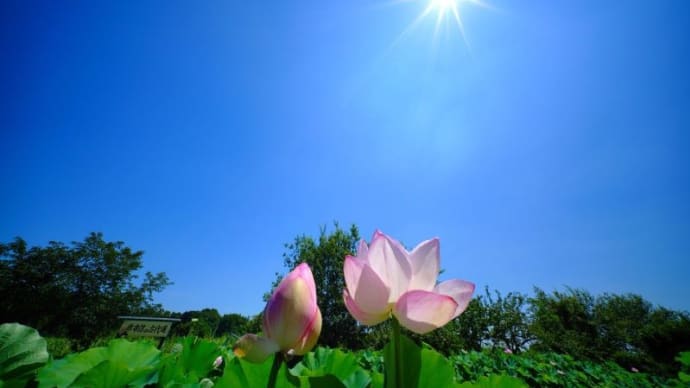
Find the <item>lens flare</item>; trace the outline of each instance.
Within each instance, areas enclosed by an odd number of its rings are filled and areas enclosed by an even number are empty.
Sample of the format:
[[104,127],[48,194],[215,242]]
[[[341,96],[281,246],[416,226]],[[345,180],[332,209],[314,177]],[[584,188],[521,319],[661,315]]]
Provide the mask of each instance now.
[[422,14],[424,17],[436,11],[436,24],[434,34],[434,38],[436,38],[440,28],[447,18],[451,18],[458,29],[465,44],[469,48],[461,16],[460,8],[463,3],[472,3],[470,4],[486,7],[486,5],[479,0],[431,0]]
[[457,9],[457,1],[455,0],[432,0],[429,6],[434,9],[438,10],[439,15],[444,15],[447,11],[451,11],[455,9]]
[[[440,29],[443,25],[452,24],[457,28],[466,47],[470,48],[469,44],[466,38],[464,27],[461,16],[461,9],[466,4],[493,9],[492,7],[480,0],[426,0],[426,4],[423,9],[411,23],[400,33],[391,46],[391,48],[395,46],[421,24],[424,20],[435,16],[434,42],[437,42]],[[402,3],[419,2],[416,0],[394,0],[388,4],[398,4]]]

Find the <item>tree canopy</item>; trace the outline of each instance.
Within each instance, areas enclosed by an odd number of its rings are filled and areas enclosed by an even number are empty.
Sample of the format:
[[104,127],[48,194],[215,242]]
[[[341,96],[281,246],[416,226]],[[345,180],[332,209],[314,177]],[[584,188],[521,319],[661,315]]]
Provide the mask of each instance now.
[[101,233],[92,233],[80,242],[72,242],[69,246],[63,243],[52,241],[46,246],[28,247],[26,241],[19,237],[6,244],[0,244],[0,293],[3,297],[3,302],[0,306],[0,322],[19,322],[36,328],[44,335],[69,337],[86,343],[115,329],[118,315],[145,314],[156,314],[162,311],[161,306],[154,303],[153,295],[171,284],[165,273],[146,272],[142,280],[137,283],[138,273],[143,267],[143,251],[134,251],[121,241],[106,242]]
[[673,359],[681,350],[690,349],[690,314],[684,312],[672,311],[662,307],[655,307],[638,295],[630,294],[621,295],[605,294],[595,297],[586,291],[578,289],[568,289],[564,292],[555,291],[551,295],[537,288],[534,295],[529,301],[529,329],[536,340],[530,349],[537,351],[549,351],[571,355],[576,358],[598,361],[612,360],[627,368],[634,367],[641,370],[653,370],[661,374],[674,374],[678,368]]

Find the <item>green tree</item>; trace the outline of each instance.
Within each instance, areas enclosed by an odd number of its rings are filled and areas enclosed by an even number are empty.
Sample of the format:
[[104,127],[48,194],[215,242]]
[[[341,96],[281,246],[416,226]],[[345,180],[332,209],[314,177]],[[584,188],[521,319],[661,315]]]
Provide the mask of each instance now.
[[186,335],[197,336],[207,338],[214,336],[221,322],[221,317],[218,311],[214,308],[205,308],[201,310],[196,310],[186,311],[179,316],[181,322],[175,325],[172,330],[172,334],[176,336],[188,336]]
[[651,304],[639,296],[630,294],[625,295],[606,294],[597,297],[593,312],[593,317],[597,330],[598,337],[597,342],[601,352],[624,367],[650,370],[654,363],[651,357],[645,352],[641,335],[644,329],[651,324],[650,315],[653,309]]
[[528,297],[523,294],[515,292],[509,292],[504,298],[499,291],[495,290],[493,296],[486,287],[485,293],[486,301],[484,308],[486,312],[486,316],[484,322],[487,331],[485,341],[489,342],[492,346],[504,349],[508,349],[514,353],[517,353],[525,349],[534,339],[529,327],[530,324],[528,314]]
[[569,289],[565,292],[554,292],[552,296],[535,287],[535,296],[530,299],[530,310],[532,319],[530,327],[531,332],[536,336],[536,340],[532,347],[533,350],[542,351],[551,351],[563,354],[568,354],[581,359],[601,360],[603,355],[597,341],[598,329],[593,319],[594,297],[589,293],[583,290]]
[[220,320],[216,332],[216,336],[229,335],[227,336],[238,337],[248,332],[249,318],[239,314],[234,313],[223,315]]
[[146,271],[143,280],[137,283],[137,273],[142,267],[143,251],[133,251],[122,242],[106,242],[101,233],[92,233],[81,242],[74,242],[69,246],[52,240],[47,246],[28,248],[26,242],[19,237],[7,244],[0,244],[0,292],[3,296],[3,302],[0,306],[0,322],[16,321],[37,328],[43,335],[66,336],[76,340],[83,345],[100,336],[113,332],[118,324],[117,315],[144,314],[156,314],[162,311],[161,306],[153,303],[153,295],[171,283],[164,273],[153,274]]
[[605,294],[596,298],[584,291],[570,289],[566,292],[554,292],[551,296],[536,288],[536,296],[530,299],[531,323],[530,329],[537,337],[531,349],[539,351],[551,351],[570,355],[577,358],[598,361],[612,360],[626,368],[634,367],[640,370],[667,376],[676,375],[678,368],[674,361],[676,354],[685,349],[690,349],[690,317],[688,313],[669,310],[662,307],[654,307],[641,297],[633,294],[619,295]]
[[660,307],[651,312],[646,323],[639,333],[640,349],[651,359],[657,364],[652,367],[657,369],[660,373],[668,376],[672,376],[678,373],[679,367],[674,360],[676,355],[682,351],[686,351],[690,349],[690,314],[671,310]]
[[486,303],[481,295],[476,295],[470,302],[467,309],[461,315],[451,322],[453,329],[453,333],[461,343],[461,349],[480,351],[488,338],[488,315]]
[[[318,239],[303,235],[296,237],[293,242],[285,245],[287,252],[283,255],[285,268],[290,271],[303,262],[307,263],[310,267],[314,276],[317,293],[317,299],[323,318],[323,323],[319,343],[326,346],[356,348],[361,348],[364,329],[356,323],[344,306],[343,295],[344,286],[343,267],[345,256],[354,254],[358,242],[360,238],[357,227],[353,225],[347,230],[342,230],[336,222],[330,235],[326,233],[326,228],[322,227]],[[283,277],[276,274],[277,278],[273,285],[274,289]]]

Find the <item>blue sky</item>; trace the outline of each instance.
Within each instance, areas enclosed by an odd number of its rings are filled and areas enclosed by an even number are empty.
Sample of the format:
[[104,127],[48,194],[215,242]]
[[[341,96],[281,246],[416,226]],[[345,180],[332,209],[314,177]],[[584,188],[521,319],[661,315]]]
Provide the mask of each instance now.
[[487,1],[490,7],[460,4],[466,42],[449,19],[435,31],[435,13],[410,26],[427,5],[425,1],[292,1],[285,2],[179,1],[122,2],[42,2],[4,1],[0,6],[0,242],[21,236],[34,245],[83,239],[90,231],[102,231],[107,240],[121,240],[143,251],[146,270],[165,271],[175,283],[156,298],[168,309],[178,311],[214,307],[223,313],[257,314],[263,307],[262,296],[282,267],[283,244],[302,234],[317,235],[321,225],[356,223],[367,239],[377,227],[410,245],[434,236],[440,237],[443,277],[465,279],[500,290],[530,292],[535,285],[549,291],[571,285],[594,292],[635,293],[669,308],[690,310],[690,169],[690,6],[684,1]]

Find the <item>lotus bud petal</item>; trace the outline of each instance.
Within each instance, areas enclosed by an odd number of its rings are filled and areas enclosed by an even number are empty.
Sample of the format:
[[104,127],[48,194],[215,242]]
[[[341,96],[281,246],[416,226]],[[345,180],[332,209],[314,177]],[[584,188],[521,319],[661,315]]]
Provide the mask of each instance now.
[[307,353],[315,346],[321,331],[322,317],[317,304],[315,284],[311,270],[306,263],[302,263],[286,276],[275,289],[265,308],[263,315],[263,329],[265,337],[260,337],[253,334],[248,334],[239,339],[233,350],[238,357],[242,357],[249,361],[258,363],[262,362],[272,354],[279,351],[289,354],[301,355]]
[[233,353],[238,357],[254,363],[262,363],[270,356],[280,350],[277,343],[276,343],[270,339],[258,336],[254,334],[246,334],[236,342],[233,348]]
[[305,262],[298,266],[281,281],[268,302],[264,312],[263,328],[266,335],[277,343],[282,351],[288,351],[292,349],[299,348],[307,353],[311,348],[304,350],[304,345],[308,343],[317,341],[306,341],[315,336],[317,339],[321,329],[321,315],[317,304],[315,283],[310,268]]

